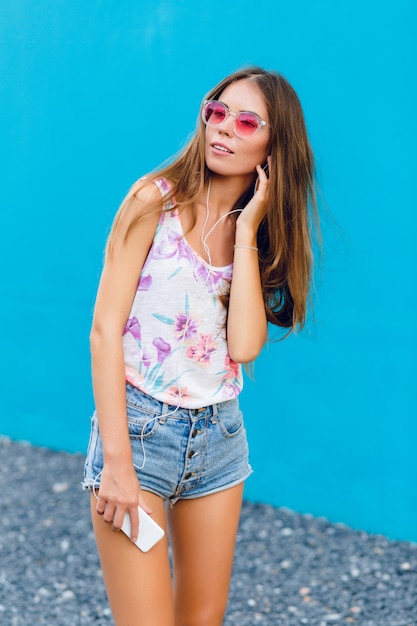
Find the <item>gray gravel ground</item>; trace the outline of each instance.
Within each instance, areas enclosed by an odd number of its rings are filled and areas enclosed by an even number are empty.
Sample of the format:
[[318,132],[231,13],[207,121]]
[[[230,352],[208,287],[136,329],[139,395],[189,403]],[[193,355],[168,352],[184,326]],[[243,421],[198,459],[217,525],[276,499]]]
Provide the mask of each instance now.
[[[243,508],[228,610],[224,626],[302,626],[333,626],[353,624],[360,626],[417,626],[417,544],[390,541],[383,537],[356,531],[344,526],[330,524],[327,520],[272,507],[245,502]],[[80,488],[83,457],[34,447],[0,437],[0,622],[1,626],[32,626],[39,625],[78,626],[84,625],[109,626],[113,623],[106,599],[89,516],[88,497]]]

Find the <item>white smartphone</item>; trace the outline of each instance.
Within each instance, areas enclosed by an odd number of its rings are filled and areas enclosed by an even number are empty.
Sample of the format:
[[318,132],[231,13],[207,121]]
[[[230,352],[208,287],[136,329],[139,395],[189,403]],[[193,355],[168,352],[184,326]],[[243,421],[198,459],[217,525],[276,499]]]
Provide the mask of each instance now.
[[[140,506],[138,506],[139,522],[139,535],[135,544],[141,551],[146,552],[150,550],[164,535],[164,530],[154,521],[152,517],[145,512]],[[126,513],[124,519],[121,529],[130,539],[131,536],[131,525],[129,513]]]

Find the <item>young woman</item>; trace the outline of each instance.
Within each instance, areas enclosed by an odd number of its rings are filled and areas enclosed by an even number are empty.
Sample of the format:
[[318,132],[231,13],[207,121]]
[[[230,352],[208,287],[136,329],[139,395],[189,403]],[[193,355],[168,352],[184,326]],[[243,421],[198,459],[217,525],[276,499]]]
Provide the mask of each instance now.
[[[314,207],[313,158],[298,97],[283,76],[254,67],[229,75],[208,94],[201,107],[199,124],[194,138],[170,165],[136,182],[119,210],[109,238],[95,309],[91,338],[93,386],[96,406],[85,470],[84,488],[91,489],[92,518],[110,605],[117,626],[221,626],[225,614],[244,480],[251,474],[246,437],[237,397],[242,388],[242,364],[255,361],[266,341],[268,321],[290,331],[304,324],[311,277],[312,258],[309,208]],[[165,537],[146,553],[133,545],[139,532],[138,504],[166,531]],[[132,542],[120,529],[126,512],[130,517]],[[168,554],[168,535],[172,549],[173,585]]]

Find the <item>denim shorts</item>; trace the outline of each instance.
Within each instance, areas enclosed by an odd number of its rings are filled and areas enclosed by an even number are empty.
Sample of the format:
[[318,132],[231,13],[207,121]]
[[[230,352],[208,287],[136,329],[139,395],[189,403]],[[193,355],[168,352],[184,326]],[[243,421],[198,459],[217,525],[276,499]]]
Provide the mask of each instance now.
[[[245,427],[237,398],[199,409],[187,409],[166,405],[127,383],[126,392],[128,424],[134,464],[142,489],[156,494],[173,504],[178,500],[195,498],[211,494],[234,486],[244,481],[252,472],[248,459],[248,447]],[[103,452],[96,413],[92,417],[91,431],[84,471],[83,488],[89,490],[100,485],[100,475],[103,468]]]

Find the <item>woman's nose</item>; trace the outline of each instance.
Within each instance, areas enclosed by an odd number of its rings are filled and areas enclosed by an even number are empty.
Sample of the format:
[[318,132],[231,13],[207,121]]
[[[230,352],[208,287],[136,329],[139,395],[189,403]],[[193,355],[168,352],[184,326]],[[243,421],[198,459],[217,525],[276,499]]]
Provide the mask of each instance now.
[[219,131],[231,137],[234,133],[234,120],[233,116],[229,114],[227,117],[218,128]]

